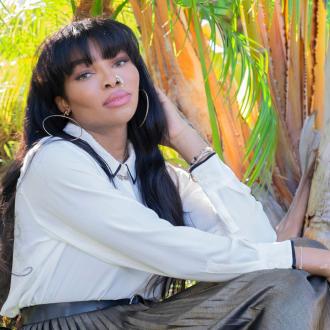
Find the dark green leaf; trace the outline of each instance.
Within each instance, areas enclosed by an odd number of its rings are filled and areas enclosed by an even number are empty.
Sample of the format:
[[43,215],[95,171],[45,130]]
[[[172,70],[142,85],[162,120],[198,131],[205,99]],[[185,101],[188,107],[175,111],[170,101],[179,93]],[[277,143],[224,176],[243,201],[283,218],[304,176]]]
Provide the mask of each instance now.
[[102,15],[103,11],[103,0],[94,0],[93,3],[91,10],[91,15],[94,17]]

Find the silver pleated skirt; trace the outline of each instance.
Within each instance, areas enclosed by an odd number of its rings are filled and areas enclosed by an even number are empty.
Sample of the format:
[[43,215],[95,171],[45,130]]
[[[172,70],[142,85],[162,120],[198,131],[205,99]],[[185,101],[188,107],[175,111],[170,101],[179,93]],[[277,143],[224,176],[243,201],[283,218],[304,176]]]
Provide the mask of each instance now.
[[150,330],[173,329],[206,329],[237,330],[249,329],[272,330],[330,330],[330,286],[326,279],[318,276],[313,276],[304,271],[289,269],[276,269],[274,270],[264,270],[247,273],[228,281],[216,283],[201,282],[161,302],[131,305],[120,305],[101,310],[73,315],[68,317],[58,318],[34,324],[22,326],[23,330],[74,330],[143,329]]

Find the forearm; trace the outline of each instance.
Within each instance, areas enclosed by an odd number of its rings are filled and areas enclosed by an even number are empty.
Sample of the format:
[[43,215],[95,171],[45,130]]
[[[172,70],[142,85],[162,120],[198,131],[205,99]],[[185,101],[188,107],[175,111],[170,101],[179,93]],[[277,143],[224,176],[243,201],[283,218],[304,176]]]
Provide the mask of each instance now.
[[330,251],[322,249],[306,247],[295,247],[296,261],[296,269],[302,269],[312,274],[326,277],[330,278]]
[[199,132],[189,125],[187,125],[177,136],[171,139],[171,147],[177,151],[184,159],[187,163],[191,163],[194,157],[198,155],[205,147],[210,145],[203,139],[199,133]]

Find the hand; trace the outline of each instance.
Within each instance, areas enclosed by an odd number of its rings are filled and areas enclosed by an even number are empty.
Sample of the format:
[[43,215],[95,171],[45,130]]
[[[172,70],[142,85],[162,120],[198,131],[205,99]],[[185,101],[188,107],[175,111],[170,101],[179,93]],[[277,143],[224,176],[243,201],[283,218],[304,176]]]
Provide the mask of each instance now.
[[169,141],[164,141],[164,145],[172,147],[172,142],[189,126],[188,122],[178,109],[176,106],[162,90],[156,87],[156,90],[161,103],[164,110],[168,126],[169,134]]
[[[321,268],[324,275],[322,276],[326,277],[327,281],[330,282],[330,264],[327,263],[322,265],[321,265],[320,269]],[[328,251],[329,252],[330,254],[330,251]]]
[[169,134],[168,141],[162,141],[162,145],[168,146],[176,150],[181,156],[188,164],[192,161],[193,157],[199,154],[208,144],[201,136],[197,130],[195,130],[189,122],[168,97],[158,88],[156,88],[159,98],[164,110],[168,126]]

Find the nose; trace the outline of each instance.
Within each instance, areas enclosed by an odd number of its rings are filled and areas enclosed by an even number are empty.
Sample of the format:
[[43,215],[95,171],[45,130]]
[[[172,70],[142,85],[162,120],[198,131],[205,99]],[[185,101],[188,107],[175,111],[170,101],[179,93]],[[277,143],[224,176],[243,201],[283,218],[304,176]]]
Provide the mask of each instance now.
[[115,74],[110,74],[112,75],[107,75],[105,79],[104,80],[104,87],[107,88],[111,87],[112,88],[116,86],[117,84],[119,85],[123,85],[123,81],[121,77],[119,75]]

